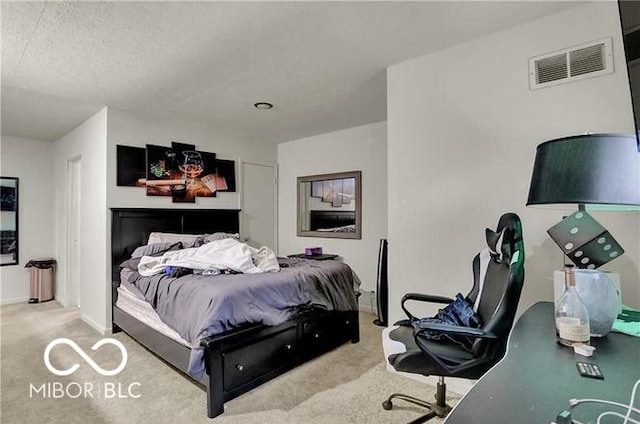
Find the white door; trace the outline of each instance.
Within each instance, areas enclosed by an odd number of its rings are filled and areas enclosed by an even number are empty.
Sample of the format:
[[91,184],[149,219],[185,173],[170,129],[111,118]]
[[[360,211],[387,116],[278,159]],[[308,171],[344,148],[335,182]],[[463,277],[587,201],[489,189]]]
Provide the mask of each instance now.
[[246,162],[242,161],[242,176],[241,235],[243,239],[250,241],[253,245],[270,247],[277,252],[277,164]]
[[68,182],[67,233],[67,275],[66,284],[67,306],[75,306],[80,307],[81,255],[80,237],[81,233],[81,158],[77,157],[68,161]]

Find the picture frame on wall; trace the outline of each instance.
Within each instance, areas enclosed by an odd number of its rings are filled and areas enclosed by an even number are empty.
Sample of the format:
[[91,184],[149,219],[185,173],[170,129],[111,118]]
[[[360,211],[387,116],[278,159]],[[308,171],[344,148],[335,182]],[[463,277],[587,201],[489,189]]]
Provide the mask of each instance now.
[[199,197],[216,197],[217,187],[217,181],[215,177],[217,159],[215,153],[199,152],[202,158],[203,168],[198,181],[199,185],[196,194]]
[[218,159],[216,153],[207,152],[196,150],[195,145],[181,142],[172,142],[170,147],[150,144],[146,144],[144,148],[135,146],[117,145],[117,186],[129,186],[144,187],[148,196],[172,197],[172,202],[183,203],[194,203],[197,197],[217,197],[217,192],[236,192],[235,160]]
[[170,147],[146,144],[146,192],[147,196],[173,196],[175,191],[184,191],[185,184],[184,173],[179,169],[176,152]]
[[195,150],[195,145],[186,143],[176,142],[172,142],[169,154],[172,158],[171,172],[174,180],[178,184],[169,186],[171,193],[173,203],[195,203],[196,196],[195,187],[196,189],[195,176],[202,172],[202,161],[201,154]]
[[15,177],[0,177],[0,266],[11,265],[18,265],[19,261],[19,231],[18,221],[19,213],[19,179]]
[[143,187],[146,183],[146,149],[142,147],[129,146],[123,145],[116,145],[117,175],[117,186],[124,186]]
[[236,192],[235,165],[235,161],[231,160],[225,160],[217,159],[216,162],[216,174],[219,185],[218,191]]

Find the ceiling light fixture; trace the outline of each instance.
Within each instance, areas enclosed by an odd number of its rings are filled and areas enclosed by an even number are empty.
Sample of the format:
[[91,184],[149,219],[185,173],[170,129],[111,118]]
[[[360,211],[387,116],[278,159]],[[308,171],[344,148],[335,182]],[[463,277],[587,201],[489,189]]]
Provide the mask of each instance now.
[[266,102],[258,102],[254,104],[254,107],[258,109],[262,109],[264,110],[271,109],[273,108],[273,104]]

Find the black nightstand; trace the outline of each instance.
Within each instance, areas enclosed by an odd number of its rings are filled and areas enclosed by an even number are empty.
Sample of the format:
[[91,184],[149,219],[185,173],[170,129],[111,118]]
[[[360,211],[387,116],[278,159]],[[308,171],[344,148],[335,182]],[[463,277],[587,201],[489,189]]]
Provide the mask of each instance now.
[[317,260],[332,260],[338,257],[340,255],[334,254],[328,254],[310,255],[306,255],[303,253],[299,254],[288,255],[289,258],[301,258]]

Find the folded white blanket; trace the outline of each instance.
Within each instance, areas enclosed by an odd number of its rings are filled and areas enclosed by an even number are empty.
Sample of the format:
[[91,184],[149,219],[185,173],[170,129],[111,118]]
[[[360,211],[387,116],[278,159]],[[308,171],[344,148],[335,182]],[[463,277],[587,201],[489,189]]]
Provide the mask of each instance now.
[[212,241],[196,248],[191,248],[167,252],[160,257],[142,256],[138,266],[138,272],[143,276],[150,276],[163,272],[167,266],[188,268],[201,271],[230,269],[237,272],[248,273],[277,272],[280,268],[275,253],[269,248],[265,246],[258,249],[232,238]]

